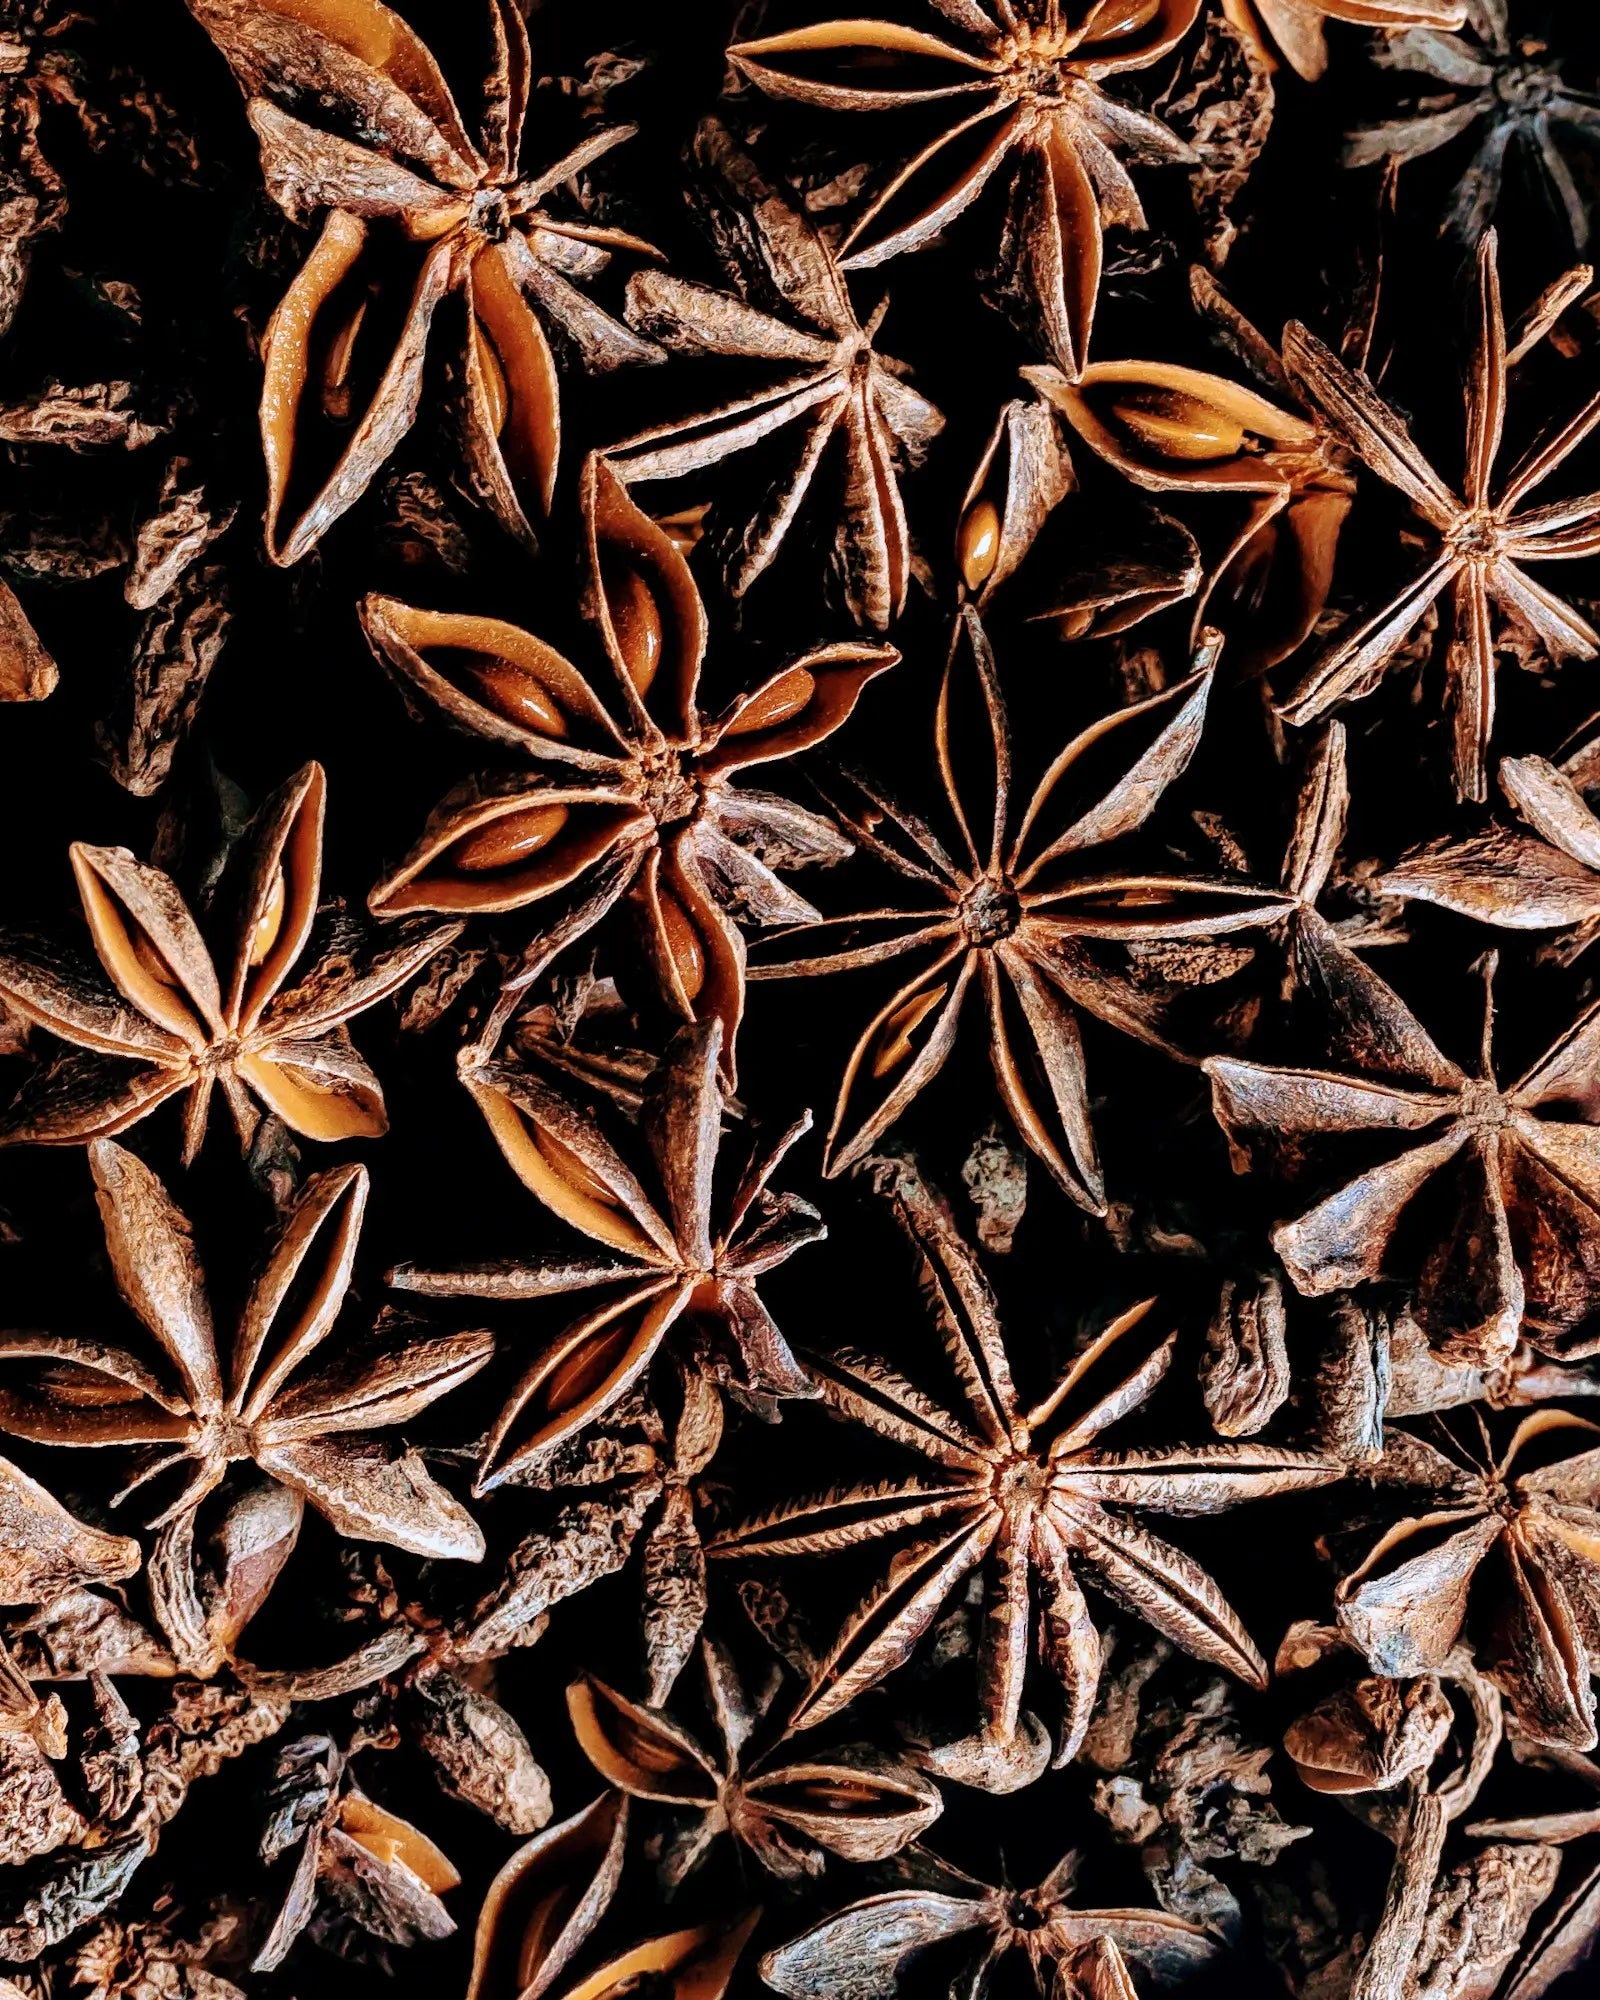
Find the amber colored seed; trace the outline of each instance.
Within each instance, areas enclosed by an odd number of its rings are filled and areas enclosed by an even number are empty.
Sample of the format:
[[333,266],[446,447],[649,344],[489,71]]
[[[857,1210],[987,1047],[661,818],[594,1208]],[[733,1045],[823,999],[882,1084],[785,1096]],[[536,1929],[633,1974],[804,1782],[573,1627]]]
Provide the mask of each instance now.
[[542,1393],[544,1408],[553,1415],[560,1415],[578,1406],[603,1385],[625,1352],[632,1330],[632,1319],[624,1321],[606,1340],[585,1342],[544,1383]]
[[1160,389],[1132,392],[1112,405],[1112,414],[1137,440],[1165,457],[1202,461],[1230,457],[1239,451],[1244,441],[1244,426],[1200,398],[1178,391]]
[[558,805],[525,807],[503,815],[463,837],[450,852],[451,866],[470,872],[487,872],[520,863],[547,845],[560,831],[568,819],[568,808]]
[[481,374],[491,430],[497,439],[502,434],[509,409],[509,391],[504,372],[493,346],[480,323],[474,320],[473,343]]
[[576,1192],[614,1209],[617,1205],[616,1198],[608,1187],[592,1173],[575,1152],[542,1128],[536,1128],[532,1135],[538,1151],[555,1173]]
[[815,691],[815,677],[805,668],[796,666],[781,675],[764,691],[744,707],[729,725],[725,733],[729,735],[745,734],[778,726],[802,712],[810,702]]
[[178,981],[174,973],[148,936],[140,929],[130,926],[130,934],[134,955],[141,967],[160,984],[174,990],[178,988]]
[[462,679],[490,708],[507,720],[546,736],[565,738],[568,733],[566,719],[543,684],[516,664],[494,655],[452,649],[443,662],[454,670],[446,677]]
[[958,538],[958,558],[963,578],[968,590],[977,590],[988,580],[996,565],[1000,546],[1001,520],[998,508],[991,499],[979,498],[967,511],[961,523]]
[[1120,4],[1107,5],[1093,23],[1092,36],[1095,41],[1115,36],[1133,33],[1149,24],[1160,12],[1161,0],[1120,0]]
[[880,1032],[872,1068],[873,1079],[880,1079],[902,1065],[913,1053],[913,1035],[937,1006],[948,990],[946,982],[911,997],[888,1018]]
[[1094,614],[1090,609],[1080,607],[1062,614],[1057,622],[1057,633],[1063,641],[1072,641],[1084,637],[1094,625]]
[[691,1003],[697,999],[704,985],[706,970],[705,952],[701,939],[689,916],[675,897],[663,890],[659,895],[661,921],[669,955],[686,999]]
[[354,304],[335,333],[326,353],[322,370],[321,401],[323,413],[328,420],[340,424],[350,422],[353,409],[353,394],[350,382],[355,346],[370,306],[370,295],[363,294]]
[[630,567],[606,579],[607,605],[621,658],[631,681],[641,696],[648,692],[659,668],[663,643],[663,625],[660,611],[645,579]]
[[133,1386],[111,1377],[105,1377],[68,1366],[46,1367],[40,1369],[37,1378],[51,1405],[86,1409],[139,1402],[142,1392]]
[[265,906],[252,931],[248,954],[248,964],[253,967],[262,964],[280,936],[286,908],[286,881],[284,871],[280,865],[274,872],[272,884]]

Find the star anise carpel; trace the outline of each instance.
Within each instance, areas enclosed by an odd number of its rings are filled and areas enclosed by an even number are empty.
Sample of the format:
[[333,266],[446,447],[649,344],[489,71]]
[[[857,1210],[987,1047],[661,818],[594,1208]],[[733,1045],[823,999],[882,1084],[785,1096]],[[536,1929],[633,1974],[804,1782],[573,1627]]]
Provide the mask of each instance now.
[[1296,322],[1285,333],[1284,360],[1291,376],[1363,465],[1407,498],[1427,535],[1425,566],[1379,609],[1356,617],[1321,650],[1279,708],[1290,723],[1306,723],[1372,690],[1431,606],[1448,597],[1451,627],[1444,664],[1447,704],[1453,719],[1453,778],[1458,799],[1481,800],[1487,795],[1486,759],[1495,715],[1495,608],[1556,662],[1595,657],[1600,640],[1587,621],[1531,576],[1526,566],[1585,557],[1600,549],[1600,499],[1591,493],[1529,506],[1528,498],[1588,440],[1600,418],[1600,392],[1533,442],[1507,472],[1497,477],[1507,406],[1508,346],[1501,302],[1496,234],[1491,228],[1480,239],[1476,258],[1475,347],[1468,384],[1466,468],[1459,493],[1428,463],[1398,415],[1381,399],[1367,377],[1345,366],[1318,338]]
[[732,913],[759,924],[809,922],[818,913],[774,873],[775,868],[841,860],[850,849],[832,823],[778,795],[739,784],[740,774],[816,746],[847,721],[864,686],[900,658],[891,646],[850,640],[809,650],[713,718],[699,706],[699,684],[708,631],[704,606],[680,549],[631,499],[604,460],[590,459],[582,479],[586,616],[601,640],[614,697],[608,706],[577,667],[535,635],[496,618],[419,609],[384,596],[366,599],[362,623],[377,657],[450,721],[533,769],[483,773],[444,798],[408,857],[371,891],[370,907],[384,917],[422,910],[485,914],[538,906],[542,920],[511,988],[517,993],[628,896],[642,920],[644,957],[665,1005],[684,1020],[720,1020],[722,1059],[731,1078],[744,996],[744,947]]
[[736,69],[767,94],[820,109],[879,113],[926,107],[948,120],[943,129],[907,162],[856,218],[842,246],[845,270],[866,268],[930,242],[995,180],[1005,189],[1006,208],[994,270],[997,288],[1031,340],[1072,379],[1086,363],[1102,268],[1104,227],[1146,228],[1143,204],[1121,155],[1149,164],[1193,161],[1192,150],[1160,121],[1105,89],[1107,80],[1154,65],[1176,48],[1199,17],[1199,0],[1104,0],[1071,9],[1060,0],[935,0],[936,9],[963,40],[873,19],[836,19],[736,44],[727,52]]
[[1325,1485],[1341,1468],[1305,1452],[1245,1441],[1117,1450],[1099,1444],[1101,1433],[1148,1400],[1171,1365],[1177,1340],[1154,1300],[1144,1300],[1103,1325],[1039,1402],[1028,1407],[1014,1383],[994,1292],[943,1201],[909,1161],[885,1161],[879,1179],[913,1245],[921,1285],[967,1407],[958,1416],[880,1359],[850,1347],[806,1359],[830,1411],[887,1438],[925,1461],[928,1470],[787,1504],[712,1537],[707,1552],[724,1560],[814,1554],[915,1533],[893,1556],[885,1581],[852,1616],[789,1719],[793,1729],[825,1722],[906,1660],[964,1578],[982,1565],[987,1604],[978,1662],[980,1739],[999,1758],[1021,1729],[1028,1664],[1035,1644],[1059,1685],[1063,1707],[1057,1760],[1071,1759],[1087,1731],[1099,1682],[1102,1648],[1078,1574],[1182,1648],[1260,1687],[1266,1668],[1250,1636],[1205,1570],[1144,1525],[1140,1513],[1209,1514],[1251,1499]]
[[1392,40],[1403,40],[1406,29],[1421,29],[1428,40],[1443,39],[1433,31],[1462,27],[1467,17],[1470,0],[1222,0],[1223,12],[1273,68],[1279,58],[1307,82],[1315,82],[1325,74],[1329,58],[1325,27],[1330,20],[1385,31]]
[[482,0],[493,55],[477,137],[470,136],[435,57],[408,23],[380,0],[309,9],[290,0],[188,0],[192,12],[228,61],[245,94],[269,192],[293,221],[324,217],[316,243],[272,319],[263,342],[261,433],[268,480],[266,550],[279,564],[297,563],[359,498],[417,418],[436,316],[448,322],[463,483],[522,541],[551,506],[560,444],[560,382],[544,323],[552,323],[592,370],[660,359],[659,352],[585,296],[572,281],[594,277],[619,249],[653,258],[653,247],[624,231],[551,209],[551,195],[633,134],[627,125],[593,132],[563,157],[534,169],[523,160],[534,71],[523,12],[507,0]]
[[1275,923],[1292,908],[1282,893],[1243,882],[1145,867],[1114,844],[1139,831],[1188,764],[1199,741],[1212,679],[1206,661],[1185,680],[1086,727],[1055,755],[1020,813],[1014,805],[1010,729],[995,658],[977,609],[961,610],[935,712],[935,747],[953,845],[922,818],[890,801],[872,780],[858,781],[836,807],[853,843],[910,883],[916,902],[834,918],[765,941],[749,971],[753,980],[851,971],[914,955],[919,966],[870,1020],[849,1057],[829,1133],[826,1169],[837,1175],[861,1160],[936,1076],[952,1052],[968,999],[983,1010],[998,1090],[1019,1134],[1065,1192],[1090,1213],[1104,1212],[1105,1190],[1092,1129],[1078,1010],[1171,1052],[1159,1003],[1117,966],[1114,948],[1156,940],[1209,940]]
[[47,1445],[136,1448],[141,1461],[123,1497],[160,1475],[177,1472],[181,1486],[151,1525],[185,1522],[237,1464],[247,1463],[320,1511],[342,1535],[391,1543],[417,1554],[477,1560],[485,1547],[476,1523],[411,1450],[392,1450],[378,1433],[407,1421],[474,1374],[490,1357],[488,1333],[428,1334],[381,1323],[375,1335],[327,1352],[349,1286],[369,1187],[360,1164],[310,1177],[274,1235],[241,1313],[228,1368],[220,1355],[206,1283],[187,1222],[153,1173],[134,1154],[101,1139],[88,1149],[111,1263],[119,1292],[154,1344],[154,1352],[110,1339],[17,1330],[0,1334],[0,1429]]
[[[667,1336],[720,1375],[761,1398],[815,1393],[757,1292],[759,1276],[827,1232],[818,1211],[797,1196],[771,1192],[770,1179],[791,1145],[810,1127],[805,1113],[771,1141],[758,1141],[732,1185],[716,1186],[724,1101],[719,1075],[721,1025],[713,1021],[679,1030],[649,1088],[637,1121],[649,1160],[649,1186],[605,1134],[590,1109],[530,1069],[476,1059],[463,1065],[463,1079],[512,1169],[537,1200],[600,1247],[587,1255],[562,1253],[441,1272],[403,1264],[389,1275],[395,1288],[441,1296],[533,1301],[603,1287],[608,1299],[576,1321],[530,1366],[492,1427],[477,1482],[481,1492],[517,1477],[603,1414],[642,1379]],[[694,1347],[708,1333],[709,1349]]]
[[256,1132],[263,1105],[300,1136],[326,1141],[379,1136],[388,1126],[380,1082],[350,1041],[346,1023],[404,985],[460,925],[406,925],[370,949],[334,952],[305,964],[319,905],[326,784],[321,766],[309,763],[264,802],[231,859],[234,894],[219,897],[203,931],[172,878],[123,849],[74,843],[69,854],[98,967],[50,939],[14,935],[0,941],[0,998],[13,1012],[79,1051],[44,1066],[25,1086],[0,1124],[0,1143],[74,1144],[122,1133],[171,1097],[185,1096],[183,1163],[192,1162],[204,1138],[213,1090],[221,1087],[244,1149]]
[[803,214],[783,198],[714,123],[695,135],[695,158],[743,226],[726,229],[736,293],[721,292],[663,271],[640,271],[629,281],[626,310],[630,323],[670,352],[757,363],[782,371],[778,381],[704,413],[650,428],[607,448],[606,457],[628,484],[680,479],[789,432],[788,461],[778,470],[776,451],[761,454],[775,475],[753,518],[728,534],[727,584],[732,596],[741,597],[771,564],[811,496],[834,498],[833,558],[846,605],[857,624],[882,632],[904,609],[911,573],[911,540],[898,477],[903,464],[916,464],[944,424],[941,415],[904,380],[908,370],[874,348],[888,299],[862,325],[833,252]]

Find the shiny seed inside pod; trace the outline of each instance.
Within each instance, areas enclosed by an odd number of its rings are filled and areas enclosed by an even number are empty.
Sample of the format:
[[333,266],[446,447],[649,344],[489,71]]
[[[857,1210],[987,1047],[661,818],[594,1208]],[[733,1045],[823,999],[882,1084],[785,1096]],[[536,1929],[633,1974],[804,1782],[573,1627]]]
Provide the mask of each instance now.
[[1162,0],[1104,0],[1088,25],[1089,38],[1094,41],[1132,33],[1146,26],[1158,16],[1161,10]]
[[603,581],[608,608],[622,663],[640,696],[648,692],[659,668],[663,646],[663,624],[660,610],[645,579],[631,567],[610,572]]
[[815,693],[816,679],[807,669],[796,666],[780,675],[745,706],[728,725],[725,734],[730,735],[746,734],[776,727],[792,719],[806,708]]
[[958,560],[964,582],[969,590],[976,591],[988,580],[996,565],[1000,548],[1001,520],[998,508],[990,498],[980,498],[969,507],[961,522],[957,543]]
[[889,1016],[879,1033],[871,1074],[875,1080],[882,1079],[910,1059],[914,1051],[914,1034],[941,1002],[948,990],[948,982],[943,983],[912,996]]
[[509,409],[509,391],[504,372],[492,343],[479,322],[474,321],[472,331],[473,346],[480,373],[487,415],[493,435],[498,438],[503,432]]
[[559,1178],[577,1193],[611,1208],[618,1207],[615,1195],[584,1163],[573,1150],[541,1127],[532,1130],[534,1144],[546,1163]]
[[355,348],[371,304],[371,292],[364,292],[350,303],[336,327],[325,353],[321,371],[321,405],[324,416],[331,422],[343,424],[352,420],[354,399],[351,381]]
[[1169,388],[1134,388],[1121,390],[1111,408],[1112,417],[1138,441],[1162,457],[1205,462],[1237,455],[1244,442],[1244,426],[1201,398]]
[[449,852],[450,865],[475,874],[517,865],[544,847],[562,830],[568,818],[568,809],[561,805],[524,807],[497,817],[459,840]]
[[454,1886],[459,1878],[441,1853],[413,1826],[363,1797],[349,1796],[340,1802],[339,1823],[342,1830],[367,1852],[385,1863],[404,1866],[429,1888],[437,1892]]
[[661,922],[667,948],[675,972],[687,1000],[693,1004],[704,986],[706,971],[704,946],[692,921],[679,900],[663,888],[657,893]]
[[51,1405],[85,1409],[131,1404],[141,1400],[142,1392],[136,1387],[121,1380],[67,1364],[46,1365],[37,1370],[34,1380]]
[[286,879],[282,866],[274,870],[271,887],[261,914],[252,929],[248,952],[248,964],[252,967],[260,965],[275,945],[281,932],[286,908]]
[[175,974],[150,938],[142,929],[130,924],[128,930],[135,958],[145,972],[163,986],[177,991],[179,983]]
[[569,734],[566,719],[543,684],[518,665],[497,655],[453,648],[431,655],[430,664],[509,722],[546,736],[564,738]]

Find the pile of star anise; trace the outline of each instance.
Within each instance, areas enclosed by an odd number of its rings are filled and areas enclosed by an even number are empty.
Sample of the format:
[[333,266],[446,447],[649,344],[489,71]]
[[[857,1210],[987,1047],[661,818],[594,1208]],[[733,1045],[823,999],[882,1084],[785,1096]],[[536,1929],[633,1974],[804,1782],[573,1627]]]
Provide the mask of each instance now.
[[1600,75],[1600,10],[1580,0],[861,0],[141,0],[0,0],[0,2000],[700,2000],[1536,2000],[1600,1984],[1600,1058]]

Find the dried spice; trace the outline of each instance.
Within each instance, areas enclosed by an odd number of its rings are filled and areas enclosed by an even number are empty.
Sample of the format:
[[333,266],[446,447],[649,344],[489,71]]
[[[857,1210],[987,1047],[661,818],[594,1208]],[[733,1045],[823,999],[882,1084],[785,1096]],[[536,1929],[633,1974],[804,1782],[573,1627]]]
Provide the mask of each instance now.
[[1328,21],[1338,21],[1390,31],[1390,42],[1403,40],[1414,24],[1436,40],[1436,30],[1462,27],[1470,8],[1484,0],[1223,0],[1224,15],[1250,37],[1268,62],[1280,59],[1304,79],[1314,83],[1326,72],[1329,55],[1325,31]]

